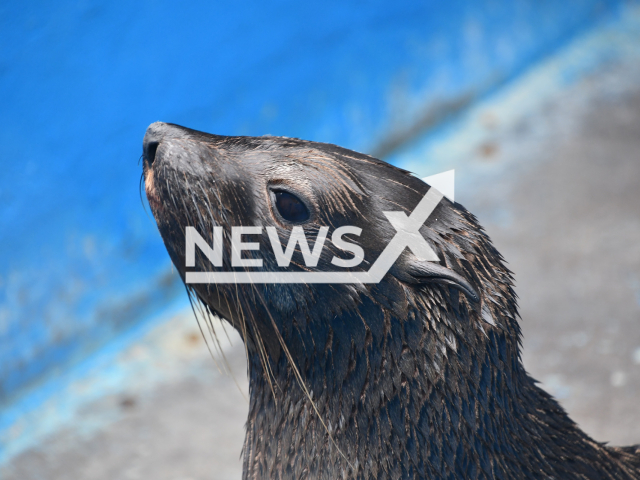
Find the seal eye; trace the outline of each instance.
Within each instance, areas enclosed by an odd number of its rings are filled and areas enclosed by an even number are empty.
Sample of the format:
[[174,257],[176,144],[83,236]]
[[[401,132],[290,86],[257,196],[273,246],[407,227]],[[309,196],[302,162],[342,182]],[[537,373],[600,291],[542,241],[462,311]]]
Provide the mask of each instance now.
[[310,214],[308,208],[302,200],[296,196],[286,191],[280,190],[273,190],[274,203],[279,213],[284,220],[294,223],[302,223],[310,218]]

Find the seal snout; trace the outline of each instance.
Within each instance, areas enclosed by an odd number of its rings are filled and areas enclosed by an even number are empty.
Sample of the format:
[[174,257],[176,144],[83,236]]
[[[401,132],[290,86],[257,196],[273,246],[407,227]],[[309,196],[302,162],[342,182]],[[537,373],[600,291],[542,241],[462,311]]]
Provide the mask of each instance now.
[[145,190],[150,206],[154,212],[162,210],[162,204],[155,185],[155,176],[153,166],[158,148],[162,142],[168,139],[183,136],[183,132],[180,131],[179,127],[161,122],[155,122],[147,128],[143,141],[143,146]]
[[157,150],[161,142],[167,139],[184,137],[184,130],[179,126],[162,122],[154,122],[147,129],[143,141],[143,155],[149,166],[151,166],[155,160]]

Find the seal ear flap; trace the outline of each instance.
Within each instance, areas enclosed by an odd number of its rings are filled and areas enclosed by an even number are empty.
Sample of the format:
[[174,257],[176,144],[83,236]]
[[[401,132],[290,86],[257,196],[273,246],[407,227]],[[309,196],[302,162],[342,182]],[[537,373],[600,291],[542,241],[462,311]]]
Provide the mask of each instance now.
[[396,276],[402,281],[414,284],[437,283],[448,285],[453,287],[464,293],[472,304],[477,305],[480,300],[480,296],[474,287],[464,278],[453,270],[431,261],[421,261],[414,257],[410,256],[405,261],[401,269],[402,273]]

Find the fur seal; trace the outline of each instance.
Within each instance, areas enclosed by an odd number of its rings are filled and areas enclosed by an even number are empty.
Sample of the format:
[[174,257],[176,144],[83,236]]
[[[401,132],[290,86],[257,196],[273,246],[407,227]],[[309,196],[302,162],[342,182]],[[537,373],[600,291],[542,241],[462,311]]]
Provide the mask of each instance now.
[[[520,332],[512,274],[474,216],[462,206],[444,198],[418,231],[439,257],[439,262],[425,262],[407,248],[378,284],[186,284],[189,295],[207,314],[224,318],[241,333],[246,346],[250,384],[250,407],[243,453],[244,479],[406,479],[429,478],[466,479],[640,479],[640,447],[607,447],[584,434],[559,405],[526,372],[520,358]],[[233,137],[213,135],[170,124],[156,122],[149,127],[143,141],[143,172],[147,197],[169,255],[184,281],[187,270],[208,271],[213,267],[203,255],[195,255],[194,268],[185,267],[185,228],[194,227],[210,245],[214,244],[214,227],[222,227],[226,241],[233,226],[270,226],[285,246],[294,226],[302,226],[309,239],[317,238],[323,227],[357,226],[362,234],[348,238],[365,252],[364,260],[350,271],[367,271],[396,233],[384,211],[402,211],[409,215],[431,187],[409,173],[372,157],[332,145],[282,137]],[[289,271],[334,271],[331,258],[350,258],[343,248],[327,243],[319,255],[317,265],[308,267],[299,248],[292,255]],[[260,250],[262,264],[251,271],[279,271],[266,231],[250,236]],[[242,271],[233,265],[228,241],[222,252],[222,269]],[[244,251],[246,259],[257,259],[257,249]]]

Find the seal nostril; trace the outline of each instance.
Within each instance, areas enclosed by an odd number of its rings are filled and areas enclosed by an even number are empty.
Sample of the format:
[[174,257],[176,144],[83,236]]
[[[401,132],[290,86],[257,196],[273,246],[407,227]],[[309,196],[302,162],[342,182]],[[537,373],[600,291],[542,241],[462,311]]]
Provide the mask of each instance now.
[[158,142],[150,142],[146,147],[145,157],[150,165],[154,162],[156,154],[157,149],[159,144]]

